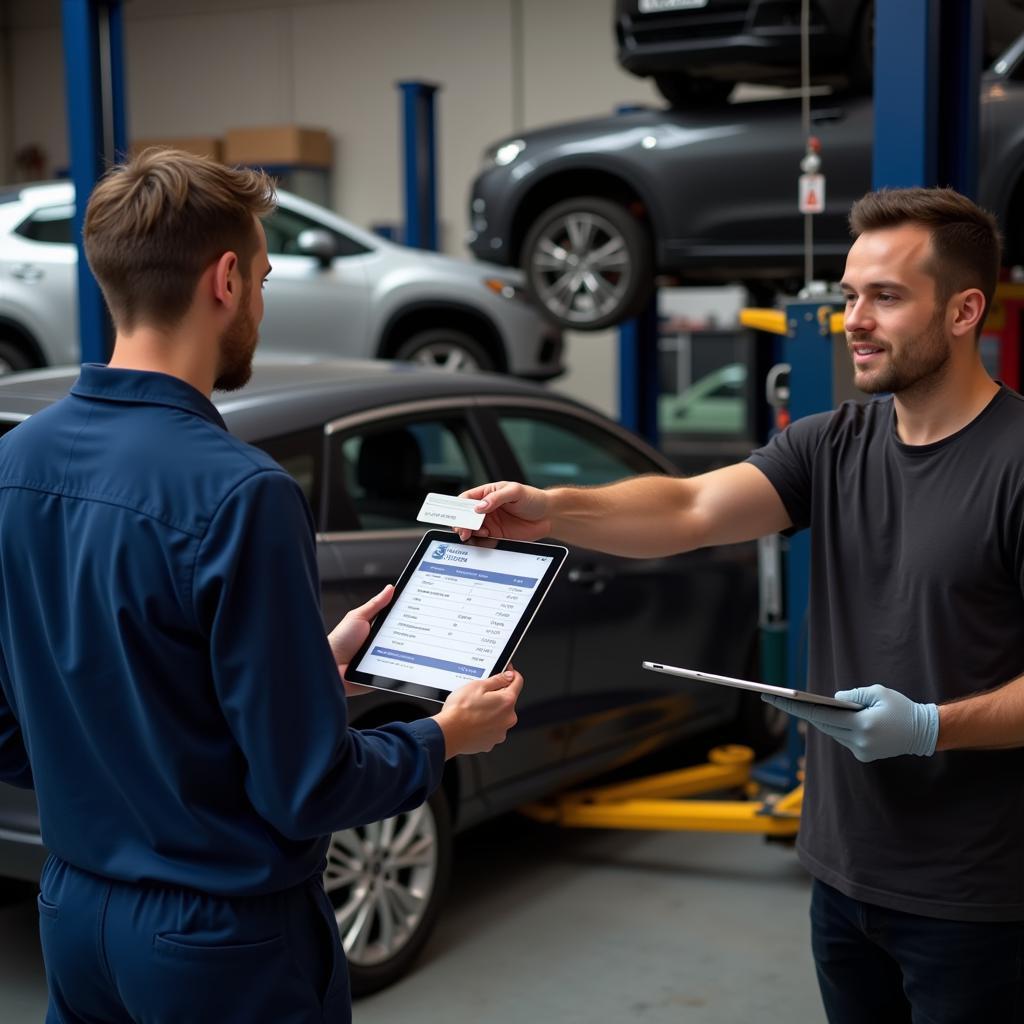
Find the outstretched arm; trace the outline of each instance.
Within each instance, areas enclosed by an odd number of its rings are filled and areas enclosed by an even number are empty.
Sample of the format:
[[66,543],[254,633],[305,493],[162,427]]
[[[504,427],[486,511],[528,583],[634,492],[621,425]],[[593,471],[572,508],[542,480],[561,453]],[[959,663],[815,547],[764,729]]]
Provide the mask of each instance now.
[[[748,463],[742,463],[690,478],[653,475],[630,478],[597,488],[561,487],[543,491],[520,483],[502,482],[482,485],[464,492],[463,497],[478,499],[477,509],[487,515],[476,535],[534,541],[548,535],[577,546],[632,557],[659,557],[710,545],[736,543],[789,528],[791,520],[774,486],[760,470]],[[460,534],[464,540],[473,534],[463,529]]]

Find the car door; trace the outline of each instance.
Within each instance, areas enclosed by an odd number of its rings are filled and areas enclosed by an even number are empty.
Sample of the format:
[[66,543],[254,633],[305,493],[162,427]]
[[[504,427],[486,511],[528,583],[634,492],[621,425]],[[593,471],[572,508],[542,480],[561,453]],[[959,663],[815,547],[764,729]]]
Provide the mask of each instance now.
[[[644,671],[640,661],[652,660],[740,675],[752,657],[756,616],[756,575],[751,544],[741,549],[716,549],[649,559],[625,558],[583,549],[572,549],[556,588],[560,588],[559,622],[573,643],[568,695],[575,712],[567,751],[571,759],[611,758],[661,732],[668,734],[695,731],[732,717],[738,708],[735,695],[717,688]],[[633,443],[625,433],[611,430],[597,420],[534,403],[496,406],[490,410],[516,459],[518,478],[541,488],[560,485],[593,486],[641,473],[665,472],[667,464]]]
[[49,364],[79,361],[77,303],[77,249],[72,240],[73,203],[62,202],[42,205],[34,209],[7,238],[0,252],[0,305],[7,314],[24,324],[39,343]]
[[[373,356],[375,341],[369,338],[370,287],[366,271],[367,263],[375,258],[373,252],[347,235],[287,206],[282,203],[264,222],[272,272],[265,285],[264,316],[260,330],[260,351],[267,354],[318,356],[328,358]],[[318,257],[300,253],[300,235],[307,231],[326,232],[333,243],[335,254],[326,264]]]
[[[330,425],[327,449],[327,531],[321,538],[324,612],[329,622],[398,578],[422,534],[430,527],[415,520],[424,496],[430,491],[453,494],[493,477],[496,469],[473,415],[463,399],[362,414]],[[557,716],[568,684],[569,645],[558,621],[542,608],[514,660],[528,681],[518,704],[519,723],[504,744],[476,759],[479,785],[491,788],[543,775],[562,766],[566,735]],[[423,701],[423,714],[435,714],[439,706]]]

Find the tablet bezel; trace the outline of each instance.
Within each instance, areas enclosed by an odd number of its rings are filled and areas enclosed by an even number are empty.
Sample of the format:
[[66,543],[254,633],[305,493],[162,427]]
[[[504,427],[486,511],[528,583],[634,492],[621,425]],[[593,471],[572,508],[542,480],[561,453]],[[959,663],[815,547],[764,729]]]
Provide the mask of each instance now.
[[395,591],[389,604],[373,621],[367,638],[353,657],[345,674],[345,680],[375,689],[443,703],[453,691],[366,672],[356,667],[371,648],[390,613],[421,562],[429,545],[436,541],[455,546],[487,548],[542,556],[551,559],[506,644],[482,678],[496,674],[506,667],[530,625],[567,556],[569,549],[560,545],[488,538],[471,538],[463,543],[456,533],[445,530],[428,530],[419,541],[395,585]]
[[719,675],[647,661],[642,661],[642,668],[652,671],[661,672],[679,677],[772,695],[803,702],[856,711],[862,710],[864,706],[856,703],[806,691]]

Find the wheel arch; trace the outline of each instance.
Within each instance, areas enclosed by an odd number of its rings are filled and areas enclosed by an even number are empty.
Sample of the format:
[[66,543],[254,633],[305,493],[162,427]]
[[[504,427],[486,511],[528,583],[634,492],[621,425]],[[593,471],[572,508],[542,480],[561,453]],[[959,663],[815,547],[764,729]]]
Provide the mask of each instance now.
[[20,347],[32,361],[34,367],[42,367],[48,365],[47,361],[38,342],[33,334],[21,324],[4,315],[0,315],[0,339],[9,340]]
[[593,196],[619,202],[650,230],[656,249],[657,235],[656,224],[665,222],[658,214],[657,205],[645,191],[619,174],[602,169],[588,168],[568,168],[551,174],[533,186],[523,197],[517,207],[510,233],[510,263],[521,266],[522,246],[533,222],[541,212],[556,203],[575,197]]
[[[359,729],[372,729],[394,722],[410,723],[423,717],[422,707],[404,703],[389,703],[376,706],[365,714],[353,718],[352,725]],[[445,763],[441,786],[447,800],[449,813],[453,829],[458,828],[459,816],[459,801],[462,791],[458,761],[454,759]]]
[[439,302],[435,303],[426,302],[405,306],[391,315],[382,332],[378,352],[379,358],[392,358],[403,341],[419,331],[435,328],[451,327],[468,333],[485,348],[500,372],[508,372],[508,363],[501,335],[495,323],[484,313],[469,306],[452,303]]

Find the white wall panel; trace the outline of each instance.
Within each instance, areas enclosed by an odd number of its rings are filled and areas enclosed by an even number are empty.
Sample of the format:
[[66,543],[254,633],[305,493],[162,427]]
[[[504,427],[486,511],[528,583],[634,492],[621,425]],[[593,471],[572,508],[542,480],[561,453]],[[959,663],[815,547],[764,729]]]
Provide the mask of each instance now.
[[525,122],[528,127],[585,116],[610,113],[620,104],[661,104],[649,80],[637,78],[620,69],[615,58],[612,0],[523,0],[523,73]]
[[130,134],[140,137],[218,134],[228,128],[285,122],[293,120],[291,50],[289,43],[291,11],[285,7],[236,13],[219,10],[215,3],[207,13],[182,14],[165,4],[163,14],[135,16],[128,6],[125,32]]
[[13,112],[13,145],[16,150],[28,144],[40,145],[47,158],[47,175],[67,166],[69,157],[65,108],[65,78],[59,26],[55,24],[50,27],[14,29],[11,36],[12,88],[14,97]]
[[429,3],[412,3],[407,0],[348,0],[340,3],[294,7],[295,107],[304,122],[328,127],[338,139],[335,192],[337,206],[343,214],[363,224],[402,219],[401,97],[395,83],[401,80],[425,80],[443,85],[437,99],[438,133],[439,213],[445,250],[463,256],[468,187],[485,143],[511,130],[512,92],[509,0],[433,0]]
[[12,148],[13,140],[13,102],[9,53],[10,37],[5,18],[5,11],[0,6],[0,185],[13,180]]

